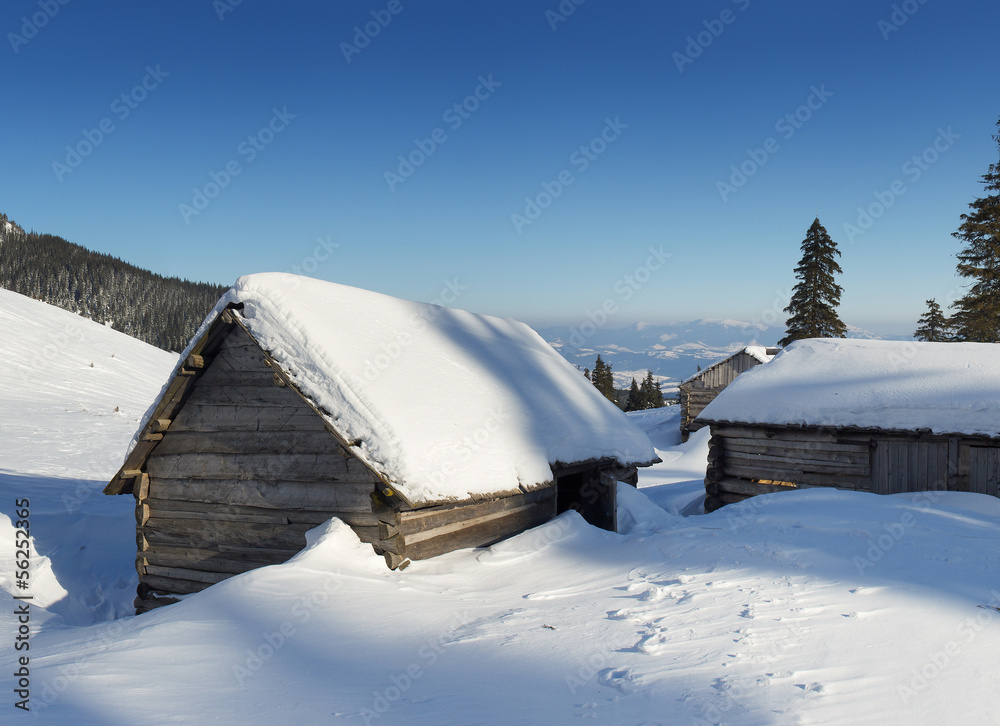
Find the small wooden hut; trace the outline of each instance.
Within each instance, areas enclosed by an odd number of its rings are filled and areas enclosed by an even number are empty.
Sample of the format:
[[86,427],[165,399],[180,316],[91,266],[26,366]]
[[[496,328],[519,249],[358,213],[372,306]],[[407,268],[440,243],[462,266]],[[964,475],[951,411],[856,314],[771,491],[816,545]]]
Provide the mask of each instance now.
[[247,570],[287,560],[305,545],[304,532],[334,516],[343,520],[393,568],[460,548],[489,545],[574,508],[599,527],[614,528],[616,482],[636,483],[636,467],[658,460],[648,438],[533,331],[521,323],[399,300],[370,292],[291,275],[267,274],[241,278],[198,332],[137,433],[124,464],[104,492],[136,496],[138,590],[136,612],[148,610]]
[[770,361],[779,349],[756,346],[747,346],[724,359],[719,361],[700,371],[679,385],[679,395],[681,410],[681,422],[680,426],[682,437],[685,441],[690,433],[701,428],[703,424],[696,419],[699,415],[717,395],[736,379],[738,375],[758,365]]
[[759,494],[798,488],[824,486],[883,494],[949,489],[1000,496],[1000,345],[965,343],[915,343],[840,339],[796,341],[771,362],[741,377],[701,413],[701,424],[712,426],[706,484],[706,511]]

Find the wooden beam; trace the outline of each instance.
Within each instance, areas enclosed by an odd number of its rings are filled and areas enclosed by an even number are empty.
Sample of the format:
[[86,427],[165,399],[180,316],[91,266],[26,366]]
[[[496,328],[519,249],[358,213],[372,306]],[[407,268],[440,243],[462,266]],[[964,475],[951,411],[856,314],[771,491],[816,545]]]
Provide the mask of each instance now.
[[157,433],[166,432],[169,428],[172,422],[171,419],[161,418],[153,418],[148,425],[148,430],[153,433]]

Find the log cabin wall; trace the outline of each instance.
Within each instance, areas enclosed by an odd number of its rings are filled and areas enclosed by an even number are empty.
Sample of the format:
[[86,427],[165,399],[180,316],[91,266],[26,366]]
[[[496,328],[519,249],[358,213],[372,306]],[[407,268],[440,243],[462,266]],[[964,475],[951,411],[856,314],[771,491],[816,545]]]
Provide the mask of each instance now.
[[706,369],[693,378],[681,384],[679,388],[679,394],[681,410],[681,430],[685,441],[689,433],[701,428],[705,425],[694,421],[697,417],[718,395],[742,373],[760,364],[760,360],[743,351]]
[[375,489],[376,475],[344,449],[326,428],[323,420],[289,387],[281,385],[257,344],[238,326],[232,327],[147,461],[142,483],[136,488],[139,589],[136,605],[139,612],[173,600],[169,596],[199,591],[209,585],[250,569],[286,561],[305,545],[304,532],[334,516],[341,518],[366,542],[378,541],[378,518],[373,514],[370,495]]
[[940,436],[903,432],[878,433],[832,429],[723,425],[712,423],[706,485],[706,512],[759,494],[822,486],[884,494],[940,490],[967,491],[1000,496],[1000,440],[957,436]]
[[548,486],[537,490],[489,500],[448,504],[401,511],[388,505],[381,495],[376,495],[374,510],[379,521],[377,549],[383,551],[388,567],[395,568],[405,566],[408,560],[421,560],[462,548],[487,546],[550,520],[556,515],[555,486]]

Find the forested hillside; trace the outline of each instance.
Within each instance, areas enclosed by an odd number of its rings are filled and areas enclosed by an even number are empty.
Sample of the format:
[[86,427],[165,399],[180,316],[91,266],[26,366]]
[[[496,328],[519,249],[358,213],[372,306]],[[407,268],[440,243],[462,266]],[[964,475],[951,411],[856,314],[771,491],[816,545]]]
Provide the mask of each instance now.
[[0,287],[78,313],[165,350],[181,351],[226,287],[161,276],[127,263],[118,258],[94,252],[53,235],[26,232],[0,212]]

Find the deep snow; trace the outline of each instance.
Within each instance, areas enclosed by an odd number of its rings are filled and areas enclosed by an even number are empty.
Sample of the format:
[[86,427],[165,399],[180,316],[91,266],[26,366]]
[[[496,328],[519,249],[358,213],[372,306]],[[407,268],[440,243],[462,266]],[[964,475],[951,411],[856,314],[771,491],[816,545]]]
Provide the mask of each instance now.
[[[0,391],[1,511],[10,516],[14,497],[31,496],[36,555],[32,582],[43,596],[32,607],[31,708],[42,724],[210,723],[505,724],[567,723],[582,719],[604,724],[987,724],[1000,722],[994,663],[1000,635],[1000,555],[1000,501],[973,494],[875,495],[815,489],[763,496],[704,515],[678,516],[699,509],[707,441],[700,431],[681,447],[675,438],[676,408],[636,414],[632,418],[649,433],[664,463],[642,473],[640,491],[622,487],[619,535],[594,529],[572,513],[487,549],[459,551],[393,572],[345,526],[334,520],[312,531],[308,547],[291,562],[238,576],[178,603],[135,618],[120,616],[135,584],[132,499],[99,495],[135,425],[173,364],[172,357],[70,315],[0,293],[0,329],[15,359],[32,360],[60,326],[73,324],[81,338],[52,359],[25,366]],[[12,600],[0,627],[0,672],[14,673]],[[2,587],[9,592],[13,542],[10,524],[1,520]],[[15,710],[12,678],[6,675],[4,723],[29,716]],[[81,482],[81,503],[71,508],[61,500]]]

